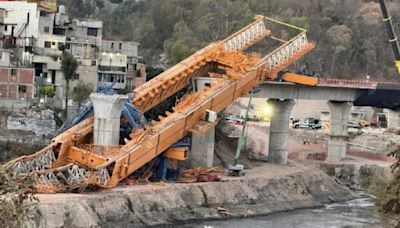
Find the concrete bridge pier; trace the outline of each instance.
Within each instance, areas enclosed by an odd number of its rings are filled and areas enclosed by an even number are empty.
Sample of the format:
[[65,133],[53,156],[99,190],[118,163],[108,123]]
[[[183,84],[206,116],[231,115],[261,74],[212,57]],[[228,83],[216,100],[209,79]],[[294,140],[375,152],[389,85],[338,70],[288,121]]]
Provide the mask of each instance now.
[[190,159],[190,166],[194,168],[197,167],[213,167],[214,152],[215,132],[215,127],[212,127],[206,134],[202,135],[198,135],[192,134],[191,145],[191,150],[189,155]]
[[295,103],[294,100],[288,99],[281,100],[279,99],[269,99],[268,104],[272,106],[272,114],[270,122],[269,146],[268,151],[268,159],[270,163],[277,164],[287,164],[288,151],[287,150],[287,141],[289,130],[289,124],[291,112],[293,107]]
[[94,126],[93,135],[94,145],[105,146],[119,145],[120,129],[120,120],[121,114],[124,104],[129,96],[113,95],[108,95],[97,93],[92,93],[90,96],[94,109]]
[[331,121],[331,127],[330,136],[328,144],[328,152],[327,161],[336,162],[341,160],[346,157],[347,144],[346,140],[348,135],[348,122],[349,112],[353,104],[349,102],[327,101],[330,109]]
[[393,129],[398,130],[400,129],[400,115],[398,111],[394,111],[389,109],[384,109],[384,112],[387,113],[387,126],[389,129]]

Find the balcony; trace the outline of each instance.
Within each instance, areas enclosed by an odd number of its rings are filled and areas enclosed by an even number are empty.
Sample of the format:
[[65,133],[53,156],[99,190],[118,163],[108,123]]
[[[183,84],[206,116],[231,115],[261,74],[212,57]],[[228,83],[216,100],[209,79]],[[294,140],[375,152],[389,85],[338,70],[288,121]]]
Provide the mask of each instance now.
[[100,70],[98,71],[107,72],[126,72],[126,67],[109,66],[100,65],[99,65],[98,69]]
[[53,13],[57,12],[57,1],[55,0],[27,0],[28,3],[37,3],[40,10],[42,10]]
[[62,55],[62,51],[57,49],[51,48],[47,48],[33,47],[33,53],[37,55],[49,56],[54,57],[61,57]]
[[47,65],[47,69],[50,70],[61,70],[61,62],[55,61],[51,62],[48,62]]

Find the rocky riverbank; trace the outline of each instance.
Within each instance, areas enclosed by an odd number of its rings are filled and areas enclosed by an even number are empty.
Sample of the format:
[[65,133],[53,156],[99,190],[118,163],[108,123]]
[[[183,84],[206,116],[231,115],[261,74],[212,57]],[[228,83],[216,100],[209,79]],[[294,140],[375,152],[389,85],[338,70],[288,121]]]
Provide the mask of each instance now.
[[133,226],[135,227],[154,226],[180,223],[192,220],[209,219],[219,219],[229,217],[240,217],[264,215],[294,209],[320,206],[326,203],[348,200],[354,198],[355,194],[347,187],[340,184],[319,169],[311,167],[294,167],[263,164],[249,171],[245,177],[236,178],[226,177],[220,182],[181,184],[177,183],[172,184],[153,184],[138,186],[129,186],[87,194],[67,194],[39,195],[40,202],[34,212],[34,217],[30,223],[31,227],[119,227]]

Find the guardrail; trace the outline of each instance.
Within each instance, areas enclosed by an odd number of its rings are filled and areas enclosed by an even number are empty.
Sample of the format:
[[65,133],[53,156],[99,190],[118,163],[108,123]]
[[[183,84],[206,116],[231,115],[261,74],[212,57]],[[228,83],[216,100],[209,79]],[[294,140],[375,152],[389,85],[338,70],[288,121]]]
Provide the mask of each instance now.
[[260,60],[261,63],[265,64],[267,71],[271,71],[272,70],[276,67],[280,66],[289,60],[295,54],[301,50],[308,45],[311,45],[309,44],[307,36],[305,32],[303,32],[293,38],[279,48],[275,50]]
[[266,29],[263,18],[259,17],[258,17],[256,21],[245,27],[236,33],[223,40],[225,50],[231,52],[243,50],[248,46],[252,44],[259,39],[264,37],[269,34],[269,31]]
[[318,84],[318,86],[332,87],[351,88],[370,89],[376,89],[378,83],[376,82],[372,82],[365,80],[354,80],[336,79],[324,78],[320,78]]

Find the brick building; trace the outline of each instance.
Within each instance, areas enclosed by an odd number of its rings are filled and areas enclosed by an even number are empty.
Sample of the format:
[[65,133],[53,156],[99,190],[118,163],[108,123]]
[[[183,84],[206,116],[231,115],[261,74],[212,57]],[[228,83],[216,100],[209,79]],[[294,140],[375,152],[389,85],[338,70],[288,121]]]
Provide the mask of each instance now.
[[11,99],[32,99],[34,95],[34,69],[30,68],[22,68],[6,67],[2,67],[0,70],[0,98]]

